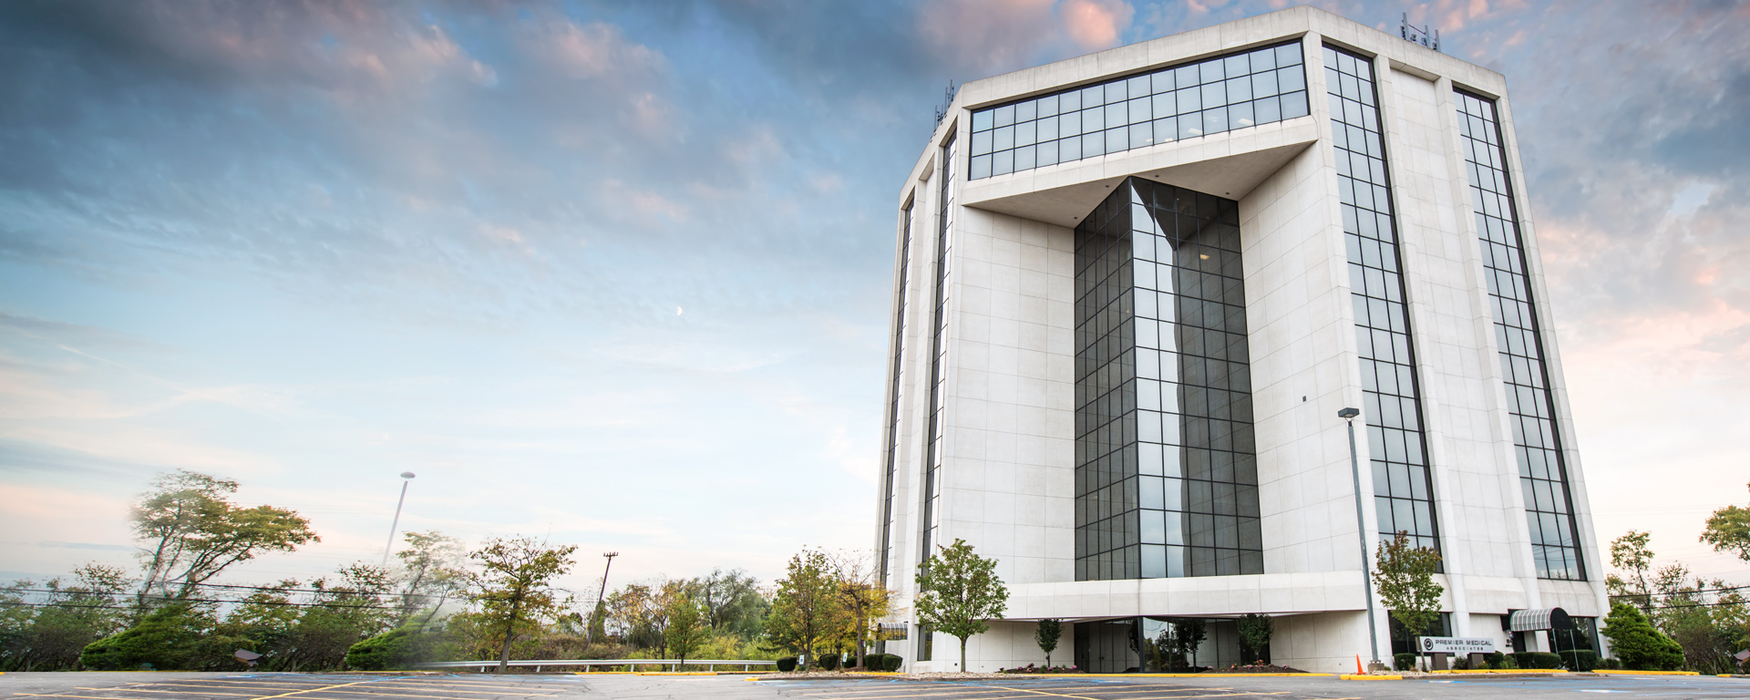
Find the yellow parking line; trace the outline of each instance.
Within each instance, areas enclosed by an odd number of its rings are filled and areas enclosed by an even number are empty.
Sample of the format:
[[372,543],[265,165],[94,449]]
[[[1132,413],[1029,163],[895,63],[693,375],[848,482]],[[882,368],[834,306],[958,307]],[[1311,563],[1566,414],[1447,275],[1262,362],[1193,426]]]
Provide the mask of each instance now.
[[138,688],[124,687],[100,688],[76,687],[76,689],[97,691],[112,690],[124,692],[138,692],[192,695],[215,695],[249,697],[254,697],[254,693],[232,693],[210,692],[193,692],[181,690],[154,690]]
[[302,694],[330,690],[337,688],[348,687],[362,684],[376,682],[371,680],[331,685],[317,688],[293,691],[274,695],[260,696],[253,699],[256,700],[268,700]]

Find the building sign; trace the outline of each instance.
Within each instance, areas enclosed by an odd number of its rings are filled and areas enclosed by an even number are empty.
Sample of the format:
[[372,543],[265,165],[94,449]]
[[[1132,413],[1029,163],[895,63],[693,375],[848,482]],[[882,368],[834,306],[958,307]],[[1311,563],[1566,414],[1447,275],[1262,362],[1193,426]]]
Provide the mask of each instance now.
[[1423,653],[1448,653],[1459,654],[1482,653],[1492,653],[1496,651],[1495,640],[1491,638],[1425,637],[1420,637],[1419,649]]

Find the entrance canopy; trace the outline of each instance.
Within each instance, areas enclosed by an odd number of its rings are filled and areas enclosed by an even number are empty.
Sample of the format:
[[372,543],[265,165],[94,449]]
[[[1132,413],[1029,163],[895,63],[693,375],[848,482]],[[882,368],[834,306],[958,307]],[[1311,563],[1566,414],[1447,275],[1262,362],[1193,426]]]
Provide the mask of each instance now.
[[1556,608],[1512,611],[1510,618],[1510,631],[1516,632],[1546,630],[1570,630],[1574,628],[1570,616],[1561,608]]

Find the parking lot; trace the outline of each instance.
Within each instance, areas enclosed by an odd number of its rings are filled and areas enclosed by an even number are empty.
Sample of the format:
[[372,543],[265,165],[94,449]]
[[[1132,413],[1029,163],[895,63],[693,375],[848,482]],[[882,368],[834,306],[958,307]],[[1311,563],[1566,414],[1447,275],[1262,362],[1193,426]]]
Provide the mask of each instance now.
[[1333,677],[1149,678],[1144,677],[1016,678],[957,681],[921,681],[890,677],[856,677],[750,681],[741,675],[653,676],[606,674],[520,674],[502,677],[492,675],[101,673],[17,673],[0,675],[0,700],[484,700],[600,698],[638,700],[659,698],[749,700],[1047,700],[1058,697],[1079,700],[1185,700],[1207,698],[1274,698],[1282,700],[1385,700],[1439,698],[1582,698],[1597,694],[1653,698],[1750,698],[1750,680],[1687,676],[1452,677],[1431,680],[1345,681]]

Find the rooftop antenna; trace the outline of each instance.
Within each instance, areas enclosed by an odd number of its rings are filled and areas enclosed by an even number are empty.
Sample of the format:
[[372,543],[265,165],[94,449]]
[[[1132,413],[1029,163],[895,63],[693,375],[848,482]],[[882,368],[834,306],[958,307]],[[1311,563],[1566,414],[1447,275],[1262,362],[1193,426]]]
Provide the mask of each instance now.
[[942,104],[936,108],[935,115],[935,122],[938,128],[947,115],[950,107],[957,93],[958,88],[951,79],[948,85],[944,90],[944,98]]
[[1439,32],[1436,28],[1430,32],[1431,25],[1424,27],[1418,27],[1408,22],[1407,12],[1402,15],[1400,30],[1401,37],[1406,40],[1418,44],[1436,51],[1440,51]]

